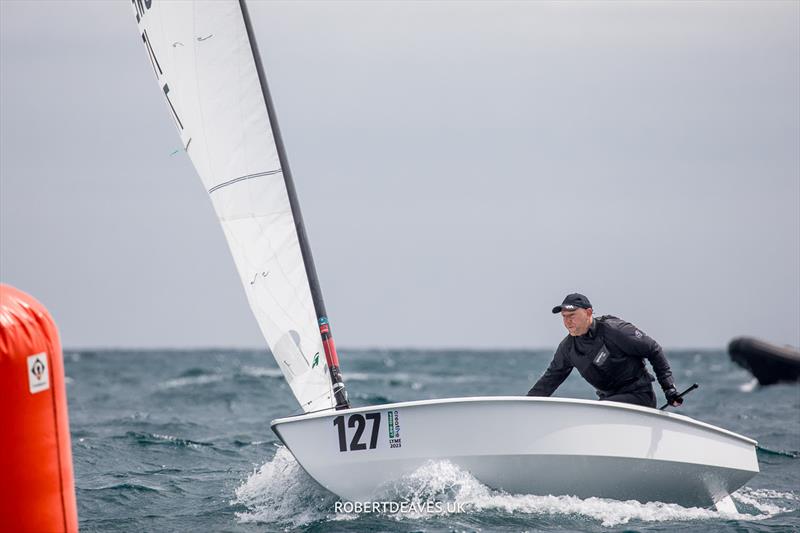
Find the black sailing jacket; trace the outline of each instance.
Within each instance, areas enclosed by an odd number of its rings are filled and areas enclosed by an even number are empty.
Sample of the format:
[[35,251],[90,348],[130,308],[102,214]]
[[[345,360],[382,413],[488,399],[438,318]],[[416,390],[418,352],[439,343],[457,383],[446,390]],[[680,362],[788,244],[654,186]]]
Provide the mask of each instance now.
[[560,343],[548,368],[529,392],[527,396],[550,396],[569,375],[573,368],[577,368],[582,377],[592,385],[601,399],[612,395],[650,389],[654,377],[646,370],[644,358],[649,360],[657,376],[662,389],[666,390],[673,386],[671,369],[660,345],[633,325],[616,317],[608,315],[595,318],[588,332],[578,337],[568,336]]

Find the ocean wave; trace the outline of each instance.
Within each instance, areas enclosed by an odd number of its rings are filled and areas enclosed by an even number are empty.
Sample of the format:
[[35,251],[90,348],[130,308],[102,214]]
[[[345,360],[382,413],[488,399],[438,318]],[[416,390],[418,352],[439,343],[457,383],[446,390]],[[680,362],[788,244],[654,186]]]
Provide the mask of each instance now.
[[[414,472],[383,488],[374,498],[374,502],[398,502],[406,504],[396,512],[366,514],[381,515],[398,520],[424,520],[466,513],[473,521],[491,520],[497,516],[526,515],[542,519],[562,518],[595,521],[600,527],[609,528],[636,522],[648,523],[720,520],[759,521],[791,511],[786,505],[797,507],[798,498],[794,493],[744,488],[732,495],[738,506],[736,513],[703,508],[689,508],[674,504],[659,502],[620,501],[602,498],[580,498],[573,496],[546,496],[511,494],[488,488],[468,472],[447,461],[430,461]],[[244,505],[249,510],[235,514],[241,523],[261,522],[296,527],[322,521],[346,521],[359,519],[362,515],[336,511],[337,497],[318,485],[299,465],[286,447],[279,446],[275,456],[252,474],[236,491],[236,498],[232,503]]]
[[406,384],[423,386],[424,385],[449,384],[456,384],[479,383],[486,380],[488,376],[481,374],[451,375],[416,373],[412,374],[404,373],[395,373],[384,376],[380,376],[382,380],[393,385],[402,385]]
[[[780,514],[793,511],[798,507],[795,502],[799,502],[800,500],[796,494],[789,492],[776,491],[768,489],[753,489],[744,487],[731,496],[739,503],[738,507],[746,506],[753,509],[757,513],[754,518],[768,518]],[[787,504],[791,505],[795,509],[782,507]]]
[[160,489],[141,484],[133,483],[121,483],[102,487],[88,488],[82,488],[81,490],[89,492],[96,491],[132,492],[145,493],[161,493]]
[[790,450],[775,450],[758,445],[756,448],[758,452],[767,455],[788,457],[791,458],[800,458],[800,451]]
[[[447,461],[431,461],[411,474],[397,481],[384,495],[395,500],[414,502],[420,504],[430,500],[453,503],[458,508],[470,512],[498,511],[502,513],[559,516],[577,515],[597,521],[605,528],[627,524],[632,521],[651,522],[708,520],[713,519],[738,520],[762,520],[790,510],[771,500],[785,500],[786,494],[752,490],[745,488],[732,495],[735,500],[755,509],[754,513],[741,512],[729,513],[703,508],[689,508],[674,504],[659,502],[642,503],[634,500],[622,501],[603,498],[580,498],[573,496],[560,496],[514,495],[488,488],[467,472]],[[397,517],[416,519],[425,518],[429,513],[411,512]],[[441,514],[447,514],[450,506],[441,506]]]
[[756,389],[758,385],[758,379],[754,378],[746,383],[742,383],[738,388],[740,392],[749,393]]
[[234,446],[238,447],[253,446],[258,446],[270,443],[271,441],[251,441],[235,439],[233,441]]
[[374,394],[359,392],[351,396],[354,401],[357,400],[359,405],[376,405],[392,403],[391,399],[385,396],[378,394]]
[[254,367],[252,366],[243,366],[241,369],[241,373],[247,376],[254,377],[259,377],[282,378],[283,374],[281,370],[277,368]]
[[361,372],[347,372],[342,374],[343,379],[347,382],[356,381],[366,381],[374,378],[369,374]]
[[170,435],[145,432],[137,432],[129,431],[123,436],[117,438],[132,439],[138,444],[143,446],[158,445],[166,445],[178,447],[182,447],[196,449],[213,446],[213,443],[190,440]]
[[223,380],[224,376],[216,374],[203,374],[201,375],[196,375],[184,377],[181,377],[169,380],[160,384],[158,388],[165,389],[170,389],[196,385],[203,385],[218,382]]
[[236,499],[230,503],[244,505],[249,510],[236,513],[236,519],[242,523],[271,523],[275,522],[294,527],[301,526],[329,518],[337,497],[320,486],[303,470],[286,447],[279,446],[274,457],[251,474],[235,492]]

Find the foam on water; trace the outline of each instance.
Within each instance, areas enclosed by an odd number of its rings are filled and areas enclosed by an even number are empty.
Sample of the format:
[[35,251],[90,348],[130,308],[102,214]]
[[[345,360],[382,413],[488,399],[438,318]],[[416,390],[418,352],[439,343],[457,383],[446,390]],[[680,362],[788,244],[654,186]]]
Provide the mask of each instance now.
[[168,445],[185,448],[198,449],[213,446],[211,442],[201,442],[166,434],[129,431],[122,437],[115,438],[122,438],[131,439],[143,446],[158,445]]
[[[761,520],[789,510],[769,501],[779,499],[797,500],[794,495],[769,491],[752,491],[745,488],[733,495],[735,500],[748,505],[757,510],[755,514],[744,512],[726,513],[704,508],[688,508],[675,504],[656,502],[621,501],[601,498],[581,498],[570,496],[513,495],[491,489],[482,484],[469,473],[446,461],[431,461],[410,475],[398,481],[387,495],[395,499],[422,502],[426,500],[451,501],[467,512],[495,511],[536,515],[577,515],[592,519],[607,527],[625,524],[633,520],[648,522],[705,520],[712,519],[741,520]],[[409,518],[425,518],[423,514],[413,512],[405,515]],[[447,513],[448,506],[442,506],[443,512]]]
[[333,513],[334,505],[338,498],[320,486],[301,468],[287,448],[279,445],[275,456],[250,475],[246,481],[235,491],[236,499],[231,503],[244,505],[249,510],[245,512],[236,513],[237,520],[243,523],[263,522],[270,523],[274,522],[295,527],[330,518],[327,513]]
[[363,372],[347,372],[347,374],[343,377],[347,379],[348,382],[357,381],[367,381],[374,378],[371,375]]
[[[793,510],[783,507],[787,504],[796,509],[800,500],[794,493],[743,488],[733,495],[739,512],[723,512],[702,508],[688,508],[675,504],[656,502],[621,501],[599,498],[581,498],[569,496],[514,495],[488,488],[463,469],[447,461],[431,461],[385,488],[372,499],[377,502],[406,502],[405,510],[385,515],[398,520],[422,520],[461,512],[479,516],[485,513],[517,515],[545,518],[561,517],[590,519],[607,528],[632,522],[664,522],[710,520],[736,520],[753,521],[766,519]],[[323,520],[355,520],[358,514],[335,513],[335,504],[339,499],[318,485],[299,465],[286,447],[279,446],[273,459],[260,467],[237,489],[234,503],[244,505],[249,510],[236,515],[240,522],[275,522],[295,527]],[[432,513],[429,502],[440,502]]]
[[758,379],[754,378],[747,382],[740,385],[738,390],[741,392],[748,393],[752,392],[757,387],[758,383]]

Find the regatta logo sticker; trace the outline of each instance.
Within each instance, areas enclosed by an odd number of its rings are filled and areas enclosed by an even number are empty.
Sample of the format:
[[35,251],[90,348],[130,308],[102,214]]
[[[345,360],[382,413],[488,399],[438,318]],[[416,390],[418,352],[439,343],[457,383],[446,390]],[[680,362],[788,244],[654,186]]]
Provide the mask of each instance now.
[[401,440],[399,416],[399,411],[395,410],[387,411],[388,426],[389,446],[391,448],[400,448],[402,444]]
[[49,389],[49,376],[47,354],[43,353],[32,355],[27,358],[28,377],[30,394],[33,394],[44,391]]

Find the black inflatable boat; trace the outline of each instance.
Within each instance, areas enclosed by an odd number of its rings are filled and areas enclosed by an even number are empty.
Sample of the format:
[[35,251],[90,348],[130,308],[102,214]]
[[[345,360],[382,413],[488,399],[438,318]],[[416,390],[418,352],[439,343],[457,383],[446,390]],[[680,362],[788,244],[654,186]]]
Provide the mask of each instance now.
[[791,382],[800,380],[800,351],[790,347],[780,347],[751,337],[740,337],[732,340],[728,347],[730,358],[739,365],[748,370],[756,377],[761,385],[769,385],[781,382]]

